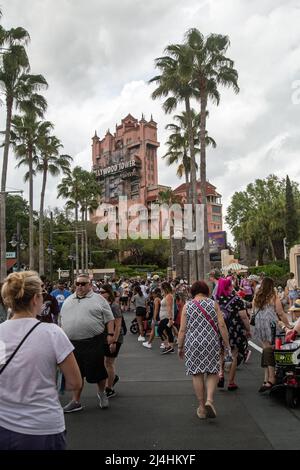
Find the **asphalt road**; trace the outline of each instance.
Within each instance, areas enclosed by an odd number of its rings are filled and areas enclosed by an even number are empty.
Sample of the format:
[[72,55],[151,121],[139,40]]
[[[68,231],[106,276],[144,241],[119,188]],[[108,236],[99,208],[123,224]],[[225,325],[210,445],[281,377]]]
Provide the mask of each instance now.
[[[167,450],[258,449],[300,449],[300,408],[293,410],[288,409],[281,398],[262,395],[257,392],[263,377],[259,352],[252,350],[252,355],[248,364],[240,366],[237,377],[239,388],[236,392],[228,392],[225,385],[225,390],[218,390],[215,397],[215,404],[218,415],[215,420],[199,420],[196,415],[197,402],[193,392],[191,378],[185,375],[184,363],[178,359],[177,354],[161,355],[159,338],[155,339],[153,349],[149,350],[137,342],[137,335],[131,335],[129,328],[117,362],[117,370],[120,380],[116,386],[117,396],[110,399],[110,408],[106,410],[99,409],[95,386],[86,383],[82,397],[83,411],[66,415],[68,449],[133,450]],[[62,404],[66,404],[70,397],[68,393],[62,397]],[[130,325],[131,314],[127,319],[127,325]]]

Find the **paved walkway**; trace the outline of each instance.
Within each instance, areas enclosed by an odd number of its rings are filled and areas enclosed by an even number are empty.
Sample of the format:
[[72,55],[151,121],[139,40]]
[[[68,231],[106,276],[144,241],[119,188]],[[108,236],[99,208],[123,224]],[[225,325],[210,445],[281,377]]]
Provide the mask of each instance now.
[[[111,405],[108,410],[101,410],[98,406],[95,386],[86,384],[82,398],[83,411],[66,416],[68,449],[139,450],[165,450],[238,449],[300,449],[300,410],[288,410],[282,401],[258,394],[257,390],[262,380],[262,371],[259,366],[260,354],[253,350],[249,364],[241,366],[236,380],[240,388],[235,392],[228,392],[226,388],[216,392],[215,403],[218,415],[216,420],[199,420],[196,415],[197,402],[193,392],[191,378],[185,376],[184,363],[178,359],[177,354],[162,355],[159,348],[160,340],[156,339],[152,350],[147,349],[137,342],[137,335],[131,335],[129,329],[118,359],[117,370],[120,380],[116,386],[117,396],[109,400]],[[69,394],[61,398],[64,405],[69,398]],[[126,320],[129,326],[132,315]]]

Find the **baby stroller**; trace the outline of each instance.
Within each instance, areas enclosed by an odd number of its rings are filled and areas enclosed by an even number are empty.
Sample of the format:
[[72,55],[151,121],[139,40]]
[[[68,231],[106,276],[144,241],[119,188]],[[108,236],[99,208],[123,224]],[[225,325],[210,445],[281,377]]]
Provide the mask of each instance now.
[[[133,334],[137,334],[139,331],[138,323],[136,319],[137,318],[134,318],[131,323],[130,328],[130,332]],[[149,332],[151,331],[151,319],[149,320],[143,320],[144,334],[144,336]]]
[[277,335],[276,334],[274,355],[275,357],[275,373],[276,381],[275,385],[272,389],[272,392],[279,389],[283,389],[285,393],[285,397],[286,405],[291,408],[295,408],[299,404],[300,382],[300,337],[295,335],[293,341],[287,343],[285,334],[281,333]]

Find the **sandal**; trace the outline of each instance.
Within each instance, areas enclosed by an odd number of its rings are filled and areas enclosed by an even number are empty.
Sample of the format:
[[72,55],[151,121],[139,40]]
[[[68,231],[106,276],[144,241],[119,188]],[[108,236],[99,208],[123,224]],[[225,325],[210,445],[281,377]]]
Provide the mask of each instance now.
[[206,414],[205,408],[204,410],[199,407],[197,409],[197,415],[199,419],[206,419],[207,415]]
[[[258,391],[260,392],[258,393],[262,393],[266,391],[271,390],[271,389],[275,384],[269,381],[265,382],[263,384]],[[271,384],[269,385],[266,384]]]
[[207,400],[206,405],[205,403],[206,416],[209,418],[216,418],[217,414],[212,402]]

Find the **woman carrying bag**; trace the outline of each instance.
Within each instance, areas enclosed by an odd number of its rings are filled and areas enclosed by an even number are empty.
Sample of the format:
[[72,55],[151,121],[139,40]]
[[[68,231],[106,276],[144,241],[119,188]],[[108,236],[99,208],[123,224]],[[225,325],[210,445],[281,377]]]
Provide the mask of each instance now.
[[73,353],[73,347],[66,335],[57,325],[39,322],[35,317],[40,313],[43,303],[42,283],[37,273],[30,271],[10,274],[2,286],[2,296],[5,303],[13,311],[10,319],[0,324],[0,347],[2,344],[0,359],[0,450],[64,450],[66,445],[65,438],[65,422],[62,408],[59,401],[56,385],[57,365],[65,377],[67,390],[76,390],[81,388],[82,381],[79,369]]

